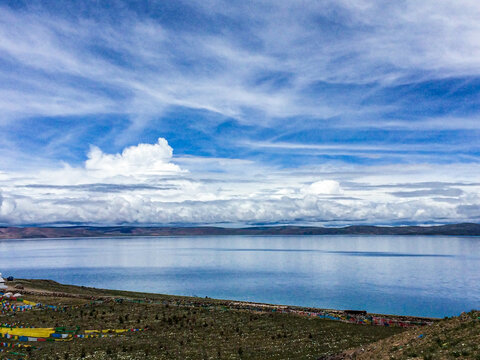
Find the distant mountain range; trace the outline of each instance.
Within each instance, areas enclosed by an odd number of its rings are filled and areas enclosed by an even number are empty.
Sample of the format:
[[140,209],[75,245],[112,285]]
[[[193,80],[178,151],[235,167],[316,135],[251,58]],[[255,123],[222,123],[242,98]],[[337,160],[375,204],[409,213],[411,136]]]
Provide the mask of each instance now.
[[327,227],[282,226],[236,228],[210,227],[145,227],[123,226],[98,227],[88,226],[54,227],[0,227],[0,239],[45,238],[84,237],[140,236],[189,236],[212,235],[446,235],[469,236],[480,236],[480,224],[470,223],[455,224],[432,226],[397,226],[393,227],[381,226],[367,226],[363,225],[331,228]]

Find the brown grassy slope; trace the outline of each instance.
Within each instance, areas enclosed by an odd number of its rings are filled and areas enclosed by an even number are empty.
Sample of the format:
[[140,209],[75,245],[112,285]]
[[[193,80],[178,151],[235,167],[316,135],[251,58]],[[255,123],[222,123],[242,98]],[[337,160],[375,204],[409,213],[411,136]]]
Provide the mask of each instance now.
[[470,311],[472,312],[462,314],[461,316],[443,320],[431,326],[410,330],[357,349],[349,350],[338,355],[324,358],[330,360],[353,359],[472,359],[480,359],[480,311]]
[[[403,329],[348,324],[287,314],[258,312],[229,308],[225,301],[208,299],[190,298],[95,289],[64,285],[52,281],[32,280],[18,280],[8,285],[22,285],[30,294],[24,298],[46,304],[66,306],[66,311],[37,310],[14,314],[0,315],[0,323],[16,323],[23,326],[40,327],[66,326],[70,328],[79,326],[83,329],[134,328],[148,327],[148,330],[111,338],[75,339],[70,342],[36,343],[37,349],[29,351],[21,350],[26,356],[13,355],[0,352],[0,359],[100,359],[279,359],[315,359],[324,355],[334,354],[349,348],[365,345],[400,332]],[[126,299],[121,304],[112,300],[119,297]],[[193,300],[200,305],[191,306]]]

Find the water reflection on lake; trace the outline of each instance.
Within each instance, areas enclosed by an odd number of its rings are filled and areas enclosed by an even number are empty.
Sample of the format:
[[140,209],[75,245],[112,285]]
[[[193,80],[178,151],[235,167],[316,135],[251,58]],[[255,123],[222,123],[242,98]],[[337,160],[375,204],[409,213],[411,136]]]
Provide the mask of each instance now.
[[65,283],[105,288],[200,296],[330,308],[367,310],[371,312],[443,317],[480,307],[480,238],[473,237],[331,236],[291,236],[287,237],[218,236],[214,237],[183,237],[23,240],[0,240],[0,271],[7,275],[24,278],[46,278]]

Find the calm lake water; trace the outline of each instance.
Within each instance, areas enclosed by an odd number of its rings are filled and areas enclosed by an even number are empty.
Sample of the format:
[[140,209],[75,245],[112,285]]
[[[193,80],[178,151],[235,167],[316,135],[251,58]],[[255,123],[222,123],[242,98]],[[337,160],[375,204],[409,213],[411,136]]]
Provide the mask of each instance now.
[[454,315],[480,307],[480,238],[473,237],[331,236],[303,236],[275,237],[226,236],[222,237],[114,238],[92,239],[0,240],[0,270],[3,274],[21,278],[48,278],[64,283],[97,287],[229,299],[329,308],[366,310],[370,312],[440,317]]

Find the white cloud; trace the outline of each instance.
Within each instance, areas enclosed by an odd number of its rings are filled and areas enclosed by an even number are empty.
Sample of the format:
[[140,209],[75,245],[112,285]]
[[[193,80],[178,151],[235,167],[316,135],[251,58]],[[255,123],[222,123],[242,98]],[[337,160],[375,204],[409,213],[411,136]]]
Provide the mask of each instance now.
[[88,171],[93,171],[104,177],[108,177],[118,175],[128,176],[137,175],[164,175],[182,172],[179,166],[171,162],[173,150],[165,139],[159,138],[157,144],[140,144],[125,148],[121,154],[105,154],[97,146],[92,146],[88,154],[88,158],[85,163],[85,169]]
[[[277,0],[237,3],[215,0],[204,0],[194,3],[207,17],[215,13],[247,30],[206,32],[190,30],[171,30],[167,25],[121,10],[114,19],[77,17],[72,19],[36,8],[19,11],[0,6],[0,131],[6,134],[27,119],[61,116],[74,123],[86,122],[86,115],[112,114],[130,119],[131,125],[115,129],[116,145],[136,143],[140,132],[172,107],[207,110],[236,120],[253,128],[272,128],[297,132],[325,118],[340,117],[338,127],[374,127],[410,130],[479,129],[477,115],[465,118],[447,114],[417,122],[402,119],[386,120],[376,114],[396,110],[398,105],[364,105],[363,100],[392,85],[465,76],[480,76],[480,3],[474,0],[376,1],[303,1],[299,3]],[[93,145],[84,164],[62,166],[49,159],[49,152],[77,141],[78,128],[64,125],[62,137],[31,156],[7,137],[0,139],[1,165],[5,172],[0,174],[0,224],[68,222],[124,223],[308,221],[325,222],[335,221],[364,222],[475,220],[478,209],[480,186],[462,184],[480,179],[479,158],[469,157],[470,164],[458,163],[459,152],[475,148],[466,142],[405,145],[336,143],[306,144],[257,140],[243,144],[257,152],[273,151],[318,156],[409,157],[410,165],[349,165],[335,161],[315,166],[284,168],[244,159],[175,156],[164,138],[155,143],[131,146],[116,154],[108,154]],[[358,86],[361,90],[351,97],[334,98],[344,90],[318,93],[311,89],[320,84],[343,87]],[[418,182],[444,182],[441,192],[432,184],[415,193],[410,186]],[[202,129],[215,129],[222,116],[202,119]],[[449,164],[428,164],[439,153],[449,153]],[[21,171],[16,163],[28,164]],[[292,120],[296,115],[310,120],[301,120]]]
[[329,164],[298,168],[294,171],[243,160],[215,158],[183,157],[176,158],[166,140],[161,138],[156,144],[143,144],[127,147],[119,154],[107,154],[97,148],[91,151],[82,167],[65,166],[55,169],[29,170],[1,173],[0,224],[59,223],[117,224],[224,223],[239,224],[265,222],[324,224],[378,223],[383,224],[414,222],[421,223],[436,222],[475,221],[479,202],[480,184],[476,182],[480,176],[480,166],[471,164],[380,166],[333,165]]
[[[358,94],[352,99],[333,100],[330,96],[318,96],[304,91],[320,81],[335,84],[400,84],[406,81],[417,81],[480,74],[480,6],[476,0],[462,0],[454,3],[441,0],[388,2],[384,1],[358,3],[345,0],[295,3],[280,1],[265,1],[255,6],[233,6],[230,2],[204,1],[196,6],[209,17],[216,11],[251,30],[255,45],[247,44],[237,32],[206,33],[198,31],[173,31],[151,19],[134,16],[126,10],[117,14],[114,22],[82,18],[74,20],[42,11],[17,11],[2,7],[0,13],[0,57],[19,72],[7,67],[0,74],[4,87],[0,86],[1,124],[32,116],[69,116],[91,114],[126,114],[134,124],[133,129],[145,127],[151,118],[163,113],[171,105],[212,111],[251,124],[259,121],[249,115],[249,111],[256,111],[267,122],[277,118],[306,115],[320,118],[382,110],[377,105],[361,106],[362,100],[384,86],[379,85],[368,93]],[[277,86],[274,80],[265,79],[265,74],[285,74],[289,86]],[[121,62],[104,55],[114,53]],[[121,134],[124,144],[129,140],[125,134]],[[332,26],[343,31],[332,32]],[[409,121],[398,121],[400,127]],[[14,91],[10,85],[16,83]]]
[[0,188],[0,216],[5,217],[9,215],[14,211],[16,207],[16,203],[12,199],[4,198]]
[[337,181],[333,180],[322,180],[313,183],[309,185],[309,186],[305,188],[305,192],[308,194],[319,195],[333,195],[340,194],[341,192],[340,184]]

